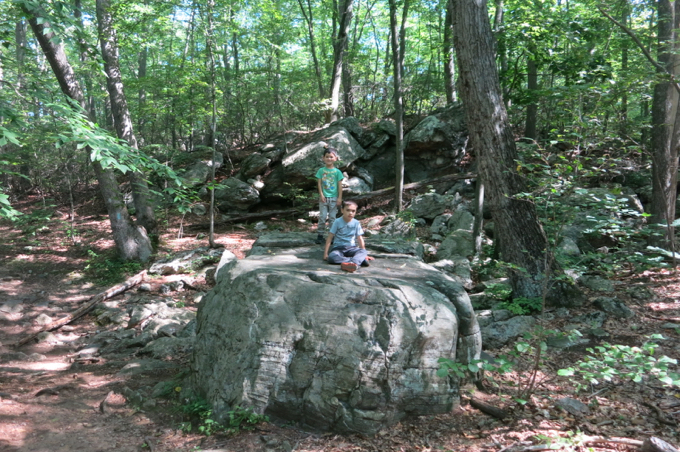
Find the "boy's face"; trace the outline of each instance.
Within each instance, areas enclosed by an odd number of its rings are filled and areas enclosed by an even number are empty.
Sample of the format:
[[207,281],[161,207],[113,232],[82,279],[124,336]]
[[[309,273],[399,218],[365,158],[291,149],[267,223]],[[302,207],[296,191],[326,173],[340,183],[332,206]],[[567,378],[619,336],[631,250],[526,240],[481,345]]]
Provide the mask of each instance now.
[[347,204],[342,209],[343,219],[346,223],[350,221],[354,218],[356,214],[357,208],[356,206],[351,204]]
[[337,155],[336,155],[332,153],[328,153],[324,154],[323,159],[324,164],[328,167],[332,167],[334,164],[338,159]]

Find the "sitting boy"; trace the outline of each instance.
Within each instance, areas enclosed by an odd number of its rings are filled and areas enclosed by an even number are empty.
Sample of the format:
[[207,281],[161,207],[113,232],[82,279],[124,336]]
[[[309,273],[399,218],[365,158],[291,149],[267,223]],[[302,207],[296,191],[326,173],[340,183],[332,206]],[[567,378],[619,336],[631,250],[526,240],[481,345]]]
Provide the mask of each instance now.
[[[323,258],[332,264],[340,264],[342,270],[349,272],[355,272],[359,266],[369,266],[369,261],[374,259],[368,256],[363,238],[364,232],[358,220],[354,218],[356,214],[358,206],[356,202],[348,200],[342,202],[342,217],[337,219],[332,226],[326,241]],[[334,248],[329,250],[332,243]]]

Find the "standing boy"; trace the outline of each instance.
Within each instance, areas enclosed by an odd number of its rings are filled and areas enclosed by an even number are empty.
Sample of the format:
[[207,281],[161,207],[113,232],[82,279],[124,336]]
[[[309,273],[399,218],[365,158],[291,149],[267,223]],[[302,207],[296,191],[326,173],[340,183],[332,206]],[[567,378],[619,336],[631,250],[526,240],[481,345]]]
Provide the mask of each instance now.
[[343,175],[341,171],[333,166],[338,159],[337,151],[331,147],[327,147],[322,158],[325,166],[319,169],[316,174],[319,196],[319,217],[316,244],[324,244],[324,238],[323,234],[326,229],[326,221],[328,220],[330,230],[337,216],[337,209],[342,203],[342,191],[341,182]]
[[[374,259],[367,255],[363,238],[364,232],[358,220],[354,218],[356,214],[358,206],[354,201],[348,200],[342,203],[342,217],[337,219],[332,225],[330,232],[326,241],[323,258],[332,264],[340,264],[342,270],[349,272],[354,272],[360,266],[369,266],[368,261]],[[328,252],[332,242],[334,247]]]

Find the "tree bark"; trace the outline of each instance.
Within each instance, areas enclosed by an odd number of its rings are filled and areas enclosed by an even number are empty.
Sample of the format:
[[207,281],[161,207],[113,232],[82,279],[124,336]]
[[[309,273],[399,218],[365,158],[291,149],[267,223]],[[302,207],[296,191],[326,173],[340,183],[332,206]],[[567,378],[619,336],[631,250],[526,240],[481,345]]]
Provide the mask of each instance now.
[[527,89],[529,98],[529,102],[527,108],[524,137],[534,140],[537,138],[537,129],[538,105],[537,101],[538,79],[538,71],[535,54],[536,47],[533,43],[529,45],[532,52],[529,53],[527,60]]
[[[103,168],[97,160],[93,165],[99,183],[99,187],[108,212],[114,241],[121,258],[125,260],[132,260],[147,261],[152,251],[151,243],[143,228],[139,228],[134,225],[125,206],[122,195],[117,184],[112,170]],[[22,8],[29,19],[29,23],[53,71],[63,93],[78,104],[82,109],[84,105],[84,96],[73,70],[68,61],[62,45],[55,43],[53,32],[45,33],[45,29],[50,27],[46,19],[38,23],[37,17],[42,17],[40,10],[30,10],[22,3]],[[91,153],[91,149],[87,147],[87,152]]]
[[337,10],[338,18],[337,35],[333,38],[334,59],[331,83],[331,109],[330,122],[340,119],[339,112],[340,91],[342,84],[343,61],[348,33],[353,11],[353,0],[341,0]]
[[396,132],[396,155],[395,170],[396,174],[395,189],[395,208],[397,212],[401,212],[403,205],[404,165],[404,153],[403,148],[404,126],[403,121],[404,117],[402,89],[401,85],[402,81],[405,40],[405,27],[409,4],[409,0],[404,0],[401,25],[400,28],[397,21],[397,7],[396,0],[389,0],[391,38],[392,50],[393,77]]
[[470,142],[479,162],[479,175],[485,187],[486,197],[495,225],[495,231],[502,259],[517,266],[520,270],[512,271],[510,277],[514,297],[541,298],[555,305],[568,305],[574,303],[580,295],[572,285],[556,282],[553,278],[561,274],[561,270],[548,248],[548,242],[537,216],[534,204],[516,196],[526,191],[523,181],[515,170],[517,154],[512,131],[502,99],[500,85],[494,55],[494,43],[485,0],[454,0],[453,28],[461,87],[460,93],[465,107]]
[[453,41],[453,31],[452,27],[453,15],[453,9],[452,0],[448,0],[446,8],[444,27],[444,71],[445,75],[444,80],[444,85],[447,103],[452,103],[458,100],[455,86],[455,53]]
[[[125,96],[119,64],[117,39],[110,12],[110,0],[96,0],[96,9],[100,43],[107,79],[107,85],[116,132],[119,138],[126,141],[131,148],[137,150],[138,146]],[[146,228],[149,234],[157,234],[157,224],[153,209],[151,196],[145,177],[138,171],[132,171],[127,174],[131,185],[137,223]]]
[[658,64],[663,67],[657,69],[662,79],[654,88],[652,104],[652,196],[650,211],[651,215],[650,224],[660,224],[663,228],[663,236],[651,236],[650,243],[659,246],[672,246],[673,233],[674,229],[671,225],[675,218],[675,204],[677,193],[678,148],[680,144],[680,118],[678,106],[679,95],[670,78],[680,73],[679,62],[677,54],[679,46],[677,29],[680,25],[680,1],[661,0],[657,2],[658,12]]

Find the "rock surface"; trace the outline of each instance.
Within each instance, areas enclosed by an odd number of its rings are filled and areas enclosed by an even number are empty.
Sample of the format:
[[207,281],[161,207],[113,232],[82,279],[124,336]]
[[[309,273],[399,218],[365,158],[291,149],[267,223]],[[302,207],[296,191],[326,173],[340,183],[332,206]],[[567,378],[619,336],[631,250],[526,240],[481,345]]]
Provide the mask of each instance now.
[[204,297],[198,312],[196,340],[192,365],[192,386],[210,402],[218,416],[223,416],[236,406],[243,406],[318,429],[371,434],[408,416],[448,412],[460,400],[456,381],[437,377],[438,359],[444,357],[464,362],[479,357],[482,343],[479,328],[466,291],[449,277],[413,256],[369,253],[377,258],[369,266],[349,275],[322,260],[322,249],[317,246],[304,246],[292,249],[273,246],[277,240],[265,235],[252,249],[267,252],[236,261],[232,259],[218,271],[216,288]]

